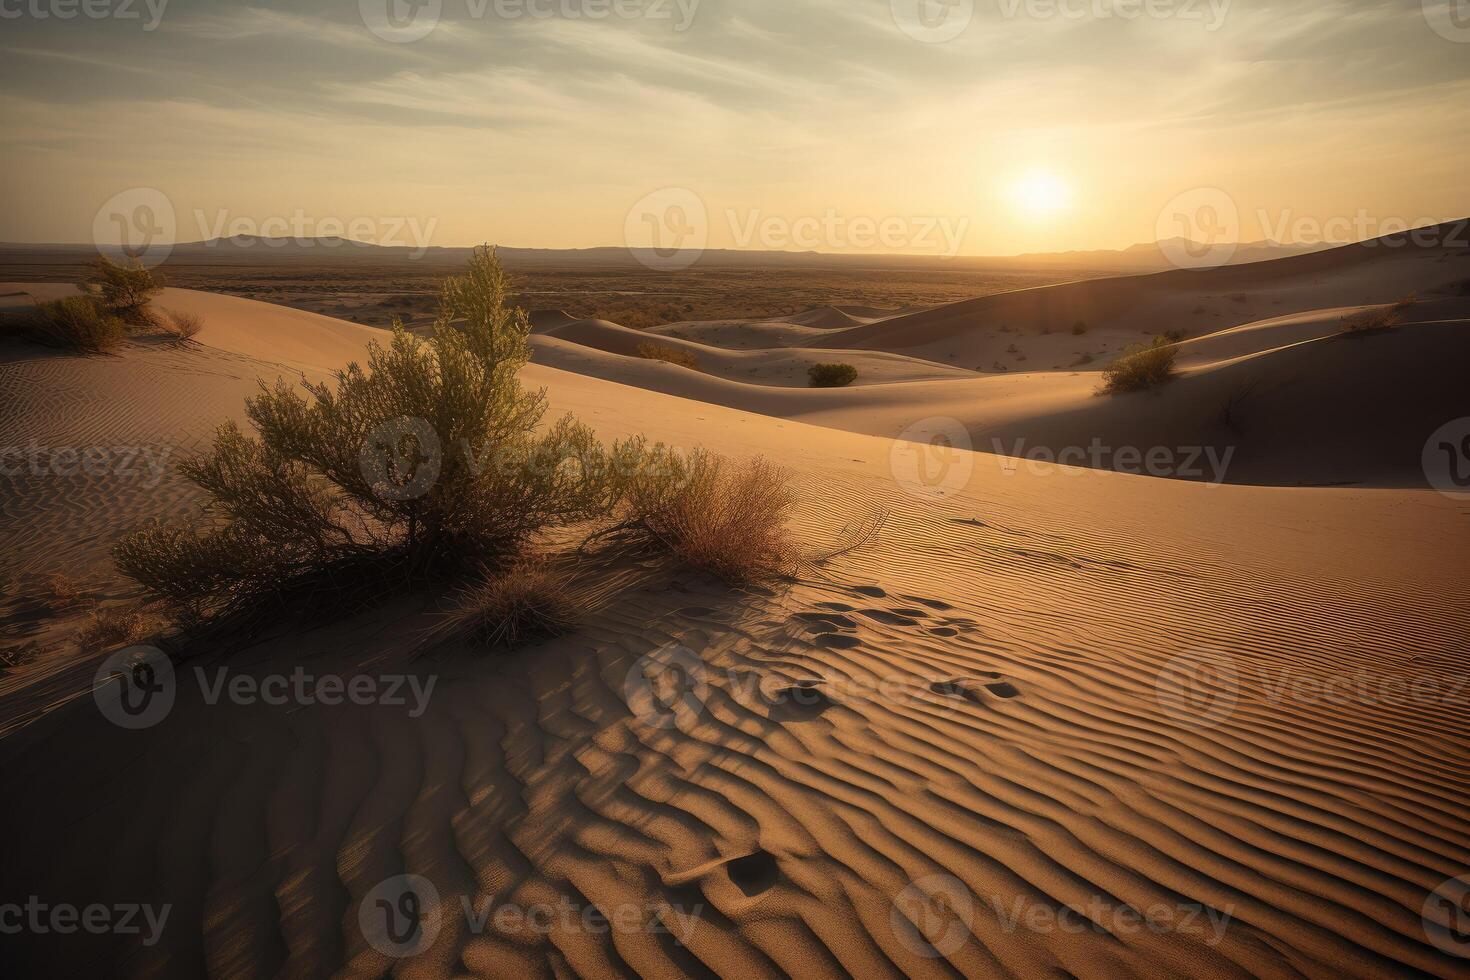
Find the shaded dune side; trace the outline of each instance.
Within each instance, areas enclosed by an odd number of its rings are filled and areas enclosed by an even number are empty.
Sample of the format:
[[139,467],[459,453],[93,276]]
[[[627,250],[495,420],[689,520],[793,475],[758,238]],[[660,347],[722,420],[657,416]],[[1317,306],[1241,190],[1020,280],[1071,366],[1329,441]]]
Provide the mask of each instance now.
[[973,372],[885,352],[790,348],[771,350],[730,350],[676,337],[654,335],[602,320],[578,320],[552,325],[538,332],[532,339],[539,361],[563,368],[568,352],[548,339],[627,357],[637,357],[644,344],[672,349],[694,356],[699,372],[757,386],[807,387],[807,369],[812,364],[837,360],[854,364],[858,371],[857,385],[905,381],[975,377]]
[[[568,370],[712,404],[891,438],[924,418],[954,419],[968,434],[974,448],[1016,457],[1041,448],[1080,465],[1094,465],[1085,453],[1095,442],[1108,449],[1162,447],[1199,465],[1205,448],[1231,461],[1223,481],[1267,485],[1346,483],[1383,486],[1424,486],[1421,454],[1426,438],[1447,421],[1465,413],[1458,368],[1470,354],[1470,321],[1416,322],[1387,333],[1355,339],[1339,338],[1322,318],[1309,318],[1304,335],[1313,339],[1197,367],[1157,390],[1112,397],[1097,397],[1098,375],[1025,375],[861,385],[842,389],[809,389],[747,384],[663,364],[538,341],[538,361]],[[1189,365],[1194,346],[1218,355],[1252,343],[1226,333],[1184,344],[1182,361]],[[1202,464],[1170,475],[1191,479],[1214,479]],[[1138,467],[1109,453],[1100,466]]]
[[[35,807],[7,811],[5,830],[36,845],[21,856],[17,880],[59,894],[170,897],[185,928],[154,948],[116,949],[92,938],[58,951],[59,961],[82,971],[121,951],[128,975],[379,975],[394,966],[357,933],[358,906],[378,880],[405,872],[430,877],[445,903],[441,932],[410,975],[643,976],[1457,976],[1462,965],[1424,943],[1419,911],[1427,892],[1470,862],[1470,723],[1455,706],[1277,701],[1276,670],[1323,678],[1353,667],[1387,677],[1459,676],[1470,593],[1445,576],[1463,539],[1436,543],[1361,497],[1355,510],[1322,499],[1290,507],[1319,520],[1315,538],[1241,537],[1252,504],[1231,500],[1220,513],[1236,530],[1192,532],[1174,518],[1118,525],[1114,485],[1088,503],[1023,479],[923,511],[874,484],[856,486],[858,504],[896,507],[878,547],[845,560],[833,581],[803,583],[786,595],[734,597],[693,580],[617,605],[577,636],[487,662],[464,659],[409,668],[442,673],[439,694],[421,720],[387,709],[210,708],[188,698],[163,727],[122,741],[70,717],[79,737],[46,740],[44,728],[4,743],[6,766],[67,819]],[[684,910],[672,931],[468,929],[456,896],[472,903]],[[627,680],[639,657],[672,641],[693,650],[707,667],[702,710],[674,713],[668,726],[646,725],[631,711]],[[1201,651],[1233,658],[1239,687],[1207,690],[1231,710],[1211,724],[1160,709],[1158,670]],[[892,906],[912,880],[958,877],[971,897],[968,940],[941,953]],[[369,666],[401,649],[423,619],[399,609],[308,637],[289,664],[352,650],[352,663]],[[1155,931],[1122,926],[1120,909],[1190,909],[1190,923]],[[1035,914],[1072,914],[1073,929],[1035,932],[1013,921]],[[803,513],[804,534],[829,536],[839,518],[816,507]],[[1414,659],[1409,645],[1453,655],[1439,667]],[[770,697],[807,682],[823,697]],[[1443,599],[1431,618],[1414,605],[1426,593]],[[1409,566],[1389,553],[1406,543],[1421,557]],[[288,654],[265,643],[246,662]],[[62,826],[72,846],[44,847]],[[1150,507],[1120,505],[1130,519]]]
[[[995,294],[837,332],[815,342],[816,346],[902,350],[925,347],[925,355],[964,349],[964,336],[979,329],[1009,326],[1024,330],[1066,331],[1080,321],[1093,328],[1127,327],[1133,333],[1192,327],[1199,302],[1215,299],[1227,310],[1253,311],[1256,320],[1265,312],[1258,304],[1268,298],[1288,305],[1281,313],[1335,306],[1394,302],[1413,291],[1428,292],[1470,279],[1470,239],[1459,222],[1435,229],[1436,244],[1425,246],[1415,240],[1393,236],[1321,252],[1211,270],[1177,270],[1153,274],[1082,281]],[[1223,301],[1225,296],[1239,296],[1240,304]]]

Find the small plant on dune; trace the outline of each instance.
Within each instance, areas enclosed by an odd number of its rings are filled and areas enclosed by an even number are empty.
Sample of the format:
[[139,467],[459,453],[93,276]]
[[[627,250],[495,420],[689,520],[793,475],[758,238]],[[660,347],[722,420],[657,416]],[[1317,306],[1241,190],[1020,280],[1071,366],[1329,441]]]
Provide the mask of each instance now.
[[845,363],[818,363],[810,366],[808,370],[809,383],[811,387],[843,387],[851,384],[857,377],[857,370],[853,365]]
[[201,316],[193,312],[168,310],[163,320],[163,328],[177,346],[189,343],[202,329],[204,322]]
[[163,285],[136,257],[127,263],[116,263],[103,254],[94,263],[86,288],[96,295],[102,307],[128,324],[142,326],[154,326],[155,318],[147,306]]
[[1147,345],[1136,345],[1127,349],[1122,356],[1108,364],[1102,371],[1102,392],[1116,394],[1142,390],[1158,386],[1174,377],[1174,365],[1178,350],[1177,345],[1162,337],[1157,337]]
[[1352,316],[1343,318],[1339,323],[1340,336],[1352,339],[1388,332],[1395,329],[1400,321],[1399,306],[1362,311]]
[[75,581],[70,576],[60,572],[52,572],[40,576],[35,593],[38,604],[49,613],[55,615],[75,610],[86,606],[89,601]]
[[75,637],[80,646],[87,650],[98,651],[121,646],[138,643],[153,634],[157,629],[159,624],[156,618],[140,611],[113,608],[94,612]]
[[589,537],[583,549],[596,543],[617,545],[638,552],[666,553],[687,566],[712,573],[731,585],[739,585],[790,577],[804,561],[788,524],[796,500],[786,472],[761,457],[738,463],[701,449],[682,457],[660,445],[648,449],[638,441],[622,450],[649,462],[638,468],[622,491],[612,522]]
[[106,353],[116,347],[126,337],[126,326],[120,318],[103,309],[94,297],[83,295],[68,297],[41,303],[27,324],[27,332],[38,342],[84,354]]
[[117,567],[156,595],[185,605],[196,614],[238,611],[264,597],[311,594],[319,604],[365,601],[364,589],[400,589],[477,566],[508,568],[541,534],[607,513],[615,492],[605,454],[589,429],[569,416],[538,430],[547,409],[544,392],[523,390],[516,374],[529,358],[529,322],[524,311],[505,307],[510,283],[488,245],[475,250],[467,275],[446,280],[432,339],[422,340],[396,325],[388,345],[369,344],[366,369],[352,363],[330,383],[303,383],[305,395],[280,380],[247,401],[246,415],[256,434],[248,435],[232,422],[221,427],[210,450],[179,467],[206,495],[209,518],[202,524],[153,525],[122,539],[113,551]]
[[1080,320],[1075,322],[1071,329],[1072,334],[1079,336],[1087,333],[1088,329],[1089,329],[1085,322]]
[[588,604],[577,589],[568,568],[545,559],[527,559],[502,570],[484,572],[479,581],[460,592],[452,609],[435,629],[434,637],[452,636],[482,647],[512,647],[569,632],[588,610]]
[[698,365],[697,359],[693,353],[674,346],[657,344],[650,342],[639,343],[636,349],[637,356],[641,358],[660,361],[691,369],[698,370]]
[[1181,329],[1170,329],[1163,332],[1162,337],[1168,342],[1177,344],[1186,339],[1186,332]]

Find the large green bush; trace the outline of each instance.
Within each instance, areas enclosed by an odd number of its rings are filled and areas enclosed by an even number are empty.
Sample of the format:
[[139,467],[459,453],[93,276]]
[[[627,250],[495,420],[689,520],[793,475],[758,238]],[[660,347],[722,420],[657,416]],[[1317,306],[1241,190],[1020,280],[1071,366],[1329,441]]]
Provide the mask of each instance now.
[[336,375],[335,383],[265,386],[245,407],[254,435],[229,422],[220,429],[209,452],[181,464],[181,472],[206,493],[210,520],[204,525],[155,525],[124,538],[114,550],[118,567],[156,594],[206,610],[224,610],[260,596],[289,590],[291,584],[353,581],[365,567],[379,580],[412,583],[472,564],[494,569],[515,560],[542,532],[605,514],[617,495],[617,453],[606,453],[586,427],[567,416],[540,430],[546,407],[544,392],[524,390],[516,375],[529,356],[529,323],[523,311],[506,308],[508,281],[488,246],[476,250],[468,274],[446,282],[432,339],[422,340],[396,326],[388,345],[369,344],[366,369],[354,363]]

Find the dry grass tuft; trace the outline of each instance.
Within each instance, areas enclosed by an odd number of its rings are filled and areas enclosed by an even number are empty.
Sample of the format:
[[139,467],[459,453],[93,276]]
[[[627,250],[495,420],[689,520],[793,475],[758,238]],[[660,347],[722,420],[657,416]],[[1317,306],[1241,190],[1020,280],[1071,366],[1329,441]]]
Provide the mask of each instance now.
[[664,451],[666,465],[632,480],[619,506],[617,522],[593,535],[588,542],[613,540],[640,550],[664,551],[686,566],[712,573],[733,586],[792,577],[804,561],[788,525],[796,498],[787,472],[761,457],[738,463],[701,449],[682,459]]
[[454,607],[436,629],[434,634],[462,637],[486,648],[501,646],[512,647],[566,633],[574,627],[589,605],[576,589],[571,572],[564,566],[542,559],[523,561],[497,573],[487,572],[482,579],[459,594]]
[[36,600],[46,611],[54,615],[78,609],[88,604],[89,600],[84,596],[76,582],[69,576],[60,572],[53,572],[39,576]]
[[174,344],[181,345],[188,343],[199,333],[204,324],[203,318],[196,313],[181,311],[166,310],[162,322],[163,329],[169,334]]
[[661,361],[694,370],[698,370],[698,361],[693,353],[676,347],[648,342],[637,345],[636,354],[641,358]]
[[1143,390],[1161,385],[1174,377],[1174,364],[1178,350],[1177,346],[1164,337],[1156,337],[1148,344],[1129,348],[1123,355],[1106,366],[1102,372],[1102,393],[1116,394]]
[[1341,336],[1355,339],[1391,331],[1396,328],[1401,319],[1398,310],[1404,308],[1397,304],[1395,306],[1364,311],[1341,320],[1339,326]]
[[845,363],[819,363],[810,366],[808,370],[809,383],[811,387],[845,387],[857,379],[857,370],[853,365]]
[[98,650],[138,643],[152,635],[158,629],[159,623],[156,617],[138,610],[114,608],[93,612],[89,621],[76,635],[77,642],[85,649]]
[[29,319],[28,331],[38,342],[85,354],[98,354],[113,350],[126,336],[126,326],[121,319],[105,310],[93,297],[83,295],[67,297],[39,304],[35,315]]

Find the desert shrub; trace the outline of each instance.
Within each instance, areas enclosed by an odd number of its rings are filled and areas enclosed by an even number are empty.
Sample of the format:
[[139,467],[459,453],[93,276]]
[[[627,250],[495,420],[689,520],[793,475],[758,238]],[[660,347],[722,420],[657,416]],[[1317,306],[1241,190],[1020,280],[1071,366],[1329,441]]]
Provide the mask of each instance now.
[[1176,344],[1181,342],[1186,339],[1186,332],[1181,329],[1171,329],[1163,331],[1162,337],[1167,341]]
[[693,353],[677,347],[649,342],[645,342],[638,345],[636,349],[637,356],[645,359],[656,360],[691,369],[697,369],[697,359]]
[[57,615],[84,607],[89,601],[78,585],[70,576],[60,572],[42,574],[36,582],[35,595],[37,603],[50,614]]
[[57,300],[40,303],[36,313],[28,322],[28,331],[36,340],[49,345],[87,354],[100,353],[113,349],[125,336],[127,328],[121,319],[103,309],[93,297],[84,295],[65,297]]
[[1352,316],[1343,318],[1339,323],[1340,335],[1355,338],[1386,332],[1394,329],[1400,322],[1399,306],[1363,311]]
[[845,363],[818,363],[810,366],[808,370],[809,383],[811,387],[845,387],[857,379],[857,370],[853,365]]
[[1074,362],[1072,366],[1083,366],[1092,363],[1094,359],[1090,353],[1084,353]]
[[192,340],[202,329],[204,321],[200,315],[191,312],[170,310],[165,312],[166,316],[162,322],[165,330],[176,344],[183,344]]
[[648,449],[639,440],[620,447],[618,451],[639,462],[622,488],[612,522],[592,535],[587,542],[611,543],[637,551],[666,553],[687,566],[710,572],[727,582],[736,585],[782,578],[793,574],[803,560],[787,523],[796,500],[786,472],[761,457],[738,463],[701,449],[682,457],[660,445]]
[[434,632],[440,635],[451,635],[485,647],[514,646],[564,633],[572,629],[587,609],[566,567],[546,560],[527,560],[500,571],[489,572],[458,595],[454,606]]
[[1079,336],[1087,333],[1088,327],[1086,323],[1079,320],[1072,327],[1071,334]]
[[158,629],[158,619],[141,611],[112,608],[94,612],[76,635],[76,640],[83,648],[95,651],[137,643],[152,635]]
[[126,264],[114,262],[104,255],[100,255],[92,266],[92,272],[87,285],[95,293],[104,309],[123,319],[127,323],[137,325],[152,325],[155,321],[147,306],[162,286],[161,282],[135,258]]
[[1173,378],[1178,347],[1163,337],[1157,337],[1149,344],[1130,347],[1122,356],[1108,364],[1102,371],[1102,391],[1114,394],[1147,389],[1161,384]]
[[607,513],[616,491],[604,451],[588,429],[569,416],[538,430],[547,408],[544,391],[523,391],[516,374],[529,357],[529,322],[523,310],[506,308],[509,281],[488,245],[475,250],[467,275],[446,280],[432,338],[424,341],[396,325],[388,345],[369,344],[366,369],[354,363],[328,383],[302,383],[306,396],[281,380],[246,402],[252,436],[230,422],[220,428],[209,451],[180,465],[182,473],[205,492],[209,518],[203,526],[154,524],[122,539],[113,552],[118,568],[156,595],[183,602],[196,612],[231,612],[266,596],[313,594],[317,604],[363,599],[362,588],[402,588],[477,565],[506,568],[542,533]]

